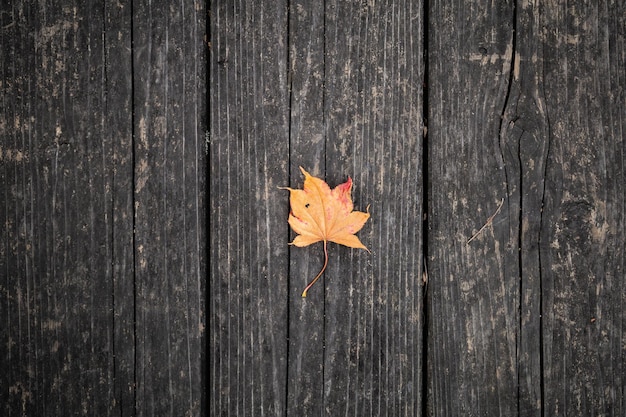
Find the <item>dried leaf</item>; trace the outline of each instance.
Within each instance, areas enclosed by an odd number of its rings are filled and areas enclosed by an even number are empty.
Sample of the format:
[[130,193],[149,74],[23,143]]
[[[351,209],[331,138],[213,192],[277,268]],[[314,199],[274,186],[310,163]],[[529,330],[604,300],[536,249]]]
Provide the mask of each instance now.
[[352,181],[349,176],[346,182],[332,189],[322,180],[311,175],[301,167],[300,168],[305,177],[303,190],[286,187],[280,188],[290,190],[290,199],[291,211],[288,221],[292,229],[298,234],[291,244],[301,248],[320,241],[324,243],[325,262],[321,271],[305,289],[301,295],[305,298],[309,288],[317,281],[324,271],[328,263],[327,242],[333,242],[353,248],[367,249],[355,235],[363,226],[370,216],[369,212],[353,211],[353,205],[351,197]]

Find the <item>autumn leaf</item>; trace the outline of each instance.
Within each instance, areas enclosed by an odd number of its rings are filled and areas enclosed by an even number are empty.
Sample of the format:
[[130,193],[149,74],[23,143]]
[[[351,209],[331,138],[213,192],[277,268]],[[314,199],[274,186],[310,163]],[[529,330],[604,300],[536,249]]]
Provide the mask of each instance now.
[[322,269],[303,291],[302,297],[306,297],[308,289],[320,278],[326,268],[328,261],[327,242],[332,242],[350,247],[368,250],[355,235],[363,226],[370,216],[369,212],[353,211],[353,203],[351,198],[352,180],[349,176],[347,181],[331,190],[327,183],[320,179],[311,175],[301,167],[300,168],[305,177],[303,190],[286,187],[280,187],[290,191],[290,200],[291,210],[288,221],[292,229],[298,234],[290,244],[300,247],[304,247],[322,241],[324,249],[325,261]]

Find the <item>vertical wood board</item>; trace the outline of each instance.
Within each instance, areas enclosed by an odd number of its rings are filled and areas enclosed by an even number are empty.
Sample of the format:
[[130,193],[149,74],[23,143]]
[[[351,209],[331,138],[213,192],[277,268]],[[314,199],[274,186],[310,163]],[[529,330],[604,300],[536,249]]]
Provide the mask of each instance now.
[[422,261],[422,177],[421,173],[423,123],[422,118],[423,53],[422,36],[423,19],[421,6],[410,2],[387,2],[351,3],[330,1],[326,3],[325,60],[325,91],[326,179],[333,186],[352,176],[354,183],[352,195],[356,210],[369,210],[372,216],[358,235],[371,252],[331,244],[329,248],[330,264],[325,275],[325,306],[324,415],[420,415],[422,410]]
[[[204,408],[203,365],[205,246],[204,192],[205,162],[205,13],[197,4],[185,4],[176,25],[187,30],[166,32],[176,76],[163,100],[180,113],[167,115],[177,121],[171,131],[182,138],[170,150],[171,166],[156,166],[157,174],[148,179],[171,184],[169,199],[177,203],[167,206],[162,217],[170,217],[168,233],[176,249],[169,251],[156,244],[145,251],[156,258],[169,257],[166,263],[185,287],[172,286],[173,301],[166,313],[174,325],[166,335],[158,328],[161,339],[147,343],[135,336],[156,333],[143,322],[136,322],[136,312],[153,303],[145,289],[166,274],[136,281],[135,267],[140,247],[134,247],[136,230],[140,239],[144,237],[147,214],[137,209],[153,203],[153,195],[140,194],[135,188],[134,164],[143,162],[142,169],[153,164],[133,149],[133,100],[142,96],[132,89],[139,79],[132,72],[132,26],[140,27],[144,17],[138,13],[131,25],[132,5],[109,2],[95,3],[30,4],[19,3],[2,5],[2,77],[3,105],[0,117],[2,176],[2,262],[2,316],[7,325],[2,327],[2,337],[8,349],[3,358],[7,389],[2,391],[2,409],[9,415],[124,415],[151,414],[169,400],[170,410],[199,415]],[[161,352],[162,340],[171,342],[165,358],[157,357],[154,364],[138,369],[136,353]],[[176,391],[147,379],[154,366],[176,380]],[[159,400],[148,398],[153,389],[158,390]],[[154,100],[149,106],[157,109],[164,103]],[[138,380],[142,389],[137,397],[135,387]],[[163,141],[164,130],[154,135]],[[195,25],[189,25],[189,16],[194,16]]]
[[[428,295],[428,415],[517,415],[518,391],[519,297],[519,204],[515,197],[520,193],[518,179],[507,172],[508,164],[516,165],[500,137],[501,119],[507,99],[513,62],[513,48],[516,6],[514,2],[500,2],[493,5],[472,1],[456,4],[434,1],[429,3],[428,49],[428,222],[427,237]],[[493,221],[480,231],[494,213]]]
[[106,115],[102,100],[105,95],[103,25],[101,11],[89,3],[43,4],[18,2],[2,5],[2,115],[0,120],[2,179],[2,287],[5,324],[2,328],[4,370],[8,380],[2,391],[2,408],[6,415],[109,415],[114,399],[111,279],[111,196],[110,192],[111,142],[102,140]]
[[[325,17],[326,11],[323,2],[290,2],[289,38],[290,84],[289,118],[290,117],[288,168],[290,176],[290,188],[301,188],[303,183],[302,167],[313,175],[323,176],[326,171],[325,93]],[[287,379],[287,415],[318,415],[324,403],[324,354],[325,350],[324,317],[324,276],[312,287],[306,300],[301,297],[302,292],[320,271],[324,262],[323,252],[320,243],[305,249],[291,246],[289,250],[289,291],[288,295],[289,309],[289,341]],[[279,196],[283,202],[288,201],[289,193],[285,191]],[[286,225],[284,211],[278,219]],[[291,232],[288,239],[292,240],[294,236]]]
[[135,296],[136,332],[136,406],[138,415],[201,415],[204,400],[203,377],[203,363],[205,260],[205,221],[204,217],[206,109],[204,105],[205,93],[205,11],[198,3],[184,2],[166,5],[139,2],[133,3],[134,151]]
[[209,386],[211,401],[209,405],[210,414],[218,416],[280,416],[286,413],[288,321],[288,257],[285,192],[277,187],[288,185],[289,120],[288,116],[287,3],[274,1],[242,2],[214,2],[210,11],[210,103],[210,185],[209,226],[211,259],[210,272]]
[[[537,53],[538,62],[531,65],[542,72],[546,117],[549,123],[549,145],[545,173],[545,195],[543,205],[543,226],[539,238],[540,254],[544,413],[548,415],[589,415],[620,416],[625,414],[626,329],[625,234],[626,158],[624,136],[626,129],[626,74],[624,67],[626,52],[626,16],[623,2],[603,2],[581,1],[567,6],[554,4],[534,10],[535,19],[539,21],[543,53]],[[531,63],[522,59],[520,79]]]

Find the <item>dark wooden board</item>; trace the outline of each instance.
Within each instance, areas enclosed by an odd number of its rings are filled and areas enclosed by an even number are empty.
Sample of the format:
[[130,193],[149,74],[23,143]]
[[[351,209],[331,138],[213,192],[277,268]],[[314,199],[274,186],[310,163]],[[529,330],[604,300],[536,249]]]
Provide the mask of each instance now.
[[2,110],[0,122],[2,177],[0,181],[2,238],[1,260],[3,323],[0,330],[2,341],[2,415],[110,415],[114,401],[112,263],[111,142],[103,140],[109,119],[103,100],[106,94],[102,8],[88,2],[57,4],[25,2],[4,2],[1,9],[2,57]]
[[422,356],[422,200],[422,89],[423,81],[422,6],[417,3],[361,2],[327,1],[326,6],[325,57],[325,98],[326,179],[333,186],[345,181],[350,174],[354,182],[352,196],[357,210],[364,211],[369,207],[371,218],[358,235],[371,252],[330,244],[329,249],[330,263],[325,276],[325,304],[324,407],[318,411],[325,415],[366,415],[413,416],[422,414]]
[[[324,177],[326,170],[326,145],[324,100],[325,94],[325,11],[323,2],[303,1],[291,3],[289,9],[290,118],[289,153],[286,157],[289,164],[290,188],[303,188],[303,177],[300,165],[312,175]],[[320,415],[324,402],[325,303],[324,288],[324,276],[313,286],[305,299],[301,297],[303,290],[322,268],[324,258],[321,243],[307,248],[289,247],[289,341],[287,379],[287,415]],[[286,191],[279,196],[283,202],[288,201],[289,195]],[[284,211],[279,219],[285,222]],[[296,235],[289,233],[289,241]]]
[[[166,11],[171,27],[163,24],[139,4],[67,2],[56,4],[18,2],[3,5],[0,11],[2,44],[1,61],[2,112],[0,116],[1,206],[2,241],[0,260],[3,326],[0,331],[3,342],[1,407],[5,415],[125,415],[164,414],[201,415],[205,407],[204,354],[206,234],[204,203],[206,168],[206,77],[205,10],[191,1]],[[143,87],[161,82],[137,53],[149,48],[153,51],[168,45],[171,76],[164,95],[145,96]],[[133,137],[140,137],[140,120],[152,121],[139,109],[159,109],[158,129],[150,130],[150,144],[169,153],[147,152]],[[137,35],[133,46],[133,27],[163,33],[164,45]],[[149,276],[144,266],[154,263],[169,267]],[[159,187],[152,184],[166,185],[159,195],[144,192]],[[134,118],[133,110],[145,118]]]
[[[260,415],[270,409],[274,415],[365,414],[418,415],[421,411],[422,287],[421,262],[421,160],[422,122],[421,94],[422,82],[421,7],[407,5],[389,10],[383,5],[293,2],[288,9],[270,2],[243,5],[218,5],[211,10],[211,208],[211,236],[210,333],[212,414],[217,415]],[[302,188],[303,179],[299,166],[335,185],[353,176],[355,208],[363,210],[371,204],[372,220],[360,234],[373,253],[330,245],[330,269],[303,300],[300,293],[323,265],[322,244],[304,248],[287,247],[294,234],[287,231],[288,192],[273,189],[279,185]],[[262,335],[260,346],[255,335]]]
[[136,410],[135,393],[136,382],[135,371],[136,344],[135,329],[135,278],[134,231],[134,168],[132,103],[133,95],[131,32],[131,8],[117,2],[104,4],[104,24],[105,56],[104,78],[106,94],[103,98],[104,114],[102,138],[103,142],[108,143],[110,155],[108,179],[110,186],[110,213],[111,223],[109,231],[112,241],[110,251],[112,270],[112,287],[113,333],[112,337],[113,349],[114,401],[111,402],[111,415],[128,416],[134,415]]
[[205,289],[205,206],[206,148],[205,143],[206,127],[205,86],[206,74],[205,11],[200,3],[190,1],[173,4],[133,2],[134,160],[136,360],[136,415],[201,415],[205,392],[203,385]]
[[[529,8],[523,23],[534,33],[540,32],[540,43],[520,56],[519,77],[521,86],[532,77],[539,78],[548,130],[545,173],[538,172],[536,178],[544,178],[544,190],[542,225],[538,238],[541,285],[541,324],[544,416],[581,415],[622,416],[626,414],[626,296],[625,265],[626,141],[626,69],[626,8],[623,2],[598,2],[587,0],[565,5],[551,4],[541,8]],[[527,23],[535,21],[540,30]],[[538,57],[537,63],[532,62],[533,55]],[[511,129],[517,129],[517,121]]]
[[[624,73],[623,69],[624,9],[615,3],[598,6],[585,1],[566,7],[522,2],[508,7],[491,25],[480,19],[495,17],[493,7],[466,5],[459,9],[433,4],[431,16],[429,120],[429,303],[429,407],[434,415],[623,415],[624,355],[623,214],[624,192]],[[469,245],[463,242],[493,214],[493,221]],[[501,211],[494,209],[504,197]],[[450,404],[445,398],[460,398]],[[458,162],[448,164],[454,154]]]
[[210,182],[209,227],[211,260],[209,282],[209,387],[210,393],[209,414],[213,416],[285,416],[288,331],[288,227],[286,221],[288,210],[287,193],[277,187],[289,185],[289,98],[287,49],[288,11],[285,3],[270,1],[253,2],[213,2],[210,11],[209,110],[210,122]]
[[[517,150],[500,137],[501,119],[507,99],[513,60],[515,16],[515,2],[482,3],[478,2],[449,3],[442,0],[429,3],[428,118],[428,244],[427,248],[428,284],[428,415],[447,416],[518,415],[519,392],[518,385],[526,383],[518,378],[520,276],[519,253],[520,191],[519,176],[509,172],[518,169]],[[469,240],[497,210],[501,201],[502,207],[489,226],[468,244]]]
[[625,15],[623,6],[608,4],[599,7],[593,2],[580,2],[570,7],[524,4],[517,12],[515,57],[512,81],[501,132],[508,149],[508,178],[515,178],[521,192],[514,195],[520,206],[520,328],[518,364],[520,385],[519,415],[623,415],[624,411],[624,327],[623,322],[625,293],[623,282],[624,238],[623,213],[624,191],[624,72],[623,68]]
[[[519,184],[508,185],[518,178],[508,179],[504,164],[505,153],[499,140],[500,120],[506,100],[513,55],[514,3],[500,2],[491,6],[472,3],[452,5],[446,2],[430,2],[429,16],[428,109],[428,272],[428,415],[517,415],[518,389],[517,351],[519,342],[519,261],[518,256],[519,204],[507,194],[519,193]],[[469,238],[482,227],[496,210],[503,198],[503,207],[490,226],[468,244]]]

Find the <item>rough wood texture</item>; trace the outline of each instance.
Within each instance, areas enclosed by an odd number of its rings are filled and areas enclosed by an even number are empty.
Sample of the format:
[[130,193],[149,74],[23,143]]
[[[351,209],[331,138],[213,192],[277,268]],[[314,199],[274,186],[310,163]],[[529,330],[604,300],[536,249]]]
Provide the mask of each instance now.
[[209,414],[213,416],[279,416],[285,414],[288,325],[288,227],[283,216],[287,211],[285,192],[277,188],[288,184],[289,165],[288,161],[289,139],[287,57],[287,7],[279,2],[242,2],[213,2],[210,14],[210,151],[210,275],[209,381],[210,393]]
[[[325,103],[326,179],[333,185],[343,182],[349,173],[355,182],[353,197],[356,207],[363,210],[370,204],[371,219],[359,234],[372,253],[331,244],[329,253],[331,262],[326,273],[324,308],[325,322],[324,407],[321,411],[327,415],[415,415],[421,411],[422,353],[422,260],[421,252],[422,194],[421,172],[423,55],[421,7],[415,3],[359,2],[327,1],[326,5],[325,58]],[[321,302],[322,298],[311,295],[309,302]]]
[[133,91],[131,33],[131,8],[118,4],[105,6],[104,14],[105,24],[105,55],[104,78],[106,82],[106,93],[103,99],[106,111],[102,140],[110,146],[111,157],[108,177],[110,185],[111,250],[112,279],[113,345],[114,363],[113,361],[114,387],[111,415],[130,416],[135,415],[135,371],[136,349],[135,322],[135,296],[134,205],[135,201],[134,184],[133,121],[132,117]]
[[[325,10],[323,4],[304,0],[290,5],[289,38],[291,92],[289,114],[290,119],[289,154],[291,187],[301,188],[304,180],[298,166],[304,166],[311,174],[324,177],[326,166],[325,103]],[[312,289],[306,299],[302,299],[301,294],[306,285],[317,275],[323,264],[323,253],[319,244],[305,250],[293,247],[289,249],[290,268],[289,272],[289,361],[287,371],[288,389],[287,394],[286,415],[319,415],[324,403],[324,378],[325,374],[324,351],[324,315],[325,311],[324,296],[324,275]],[[281,197],[283,201],[289,196],[285,192]],[[294,235],[290,233],[288,238],[290,242]]]
[[[541,290],[542,391],[544,415],[587,415],[626,416],[626,214],[626,111],[626,8],[624,2],[598,2],[586,0],[568,6],[553,4],[546,7],[528,7],[521,10],[520,22],[531,30],[542,34],[539,48],[520,52],[519,77],[520,83],[538,73],[545,106],[542,115],[548,130],[544,183],[543,213],[538,237]],[[522,113],[512,107],[506,118]],[[531,27],[528,21],[534,21],[541,31]],[[521,88],[519,94],[530,94]],[[510,129],[516,132],[517,122]]]
[[[507,194],[519,189],[514,177],[508,185],[499,136],[501,117],[506,101],[513,56],[514,3],[500,2],[491,6],[472,1],[452,6],[449,2],[432,1],[429,9],[428,114],[428,166],[429,170],[427,266],[429,275],[428,290],[428,402],[429,414],[438,416],[485,415],[517,416],[518,380],[517,376],[519,312],[518,242],[519,206]],[[503,197],[504,205],[490,226],[468,244],[468,240],[496,211]]]
[[204,331],[205,235],[205,168],[204,164],[206,123],[205,92],[205,14],[199,4],[190,1],[164,4],[133,2],[133,41],[135,161],[135,257],[136,365],[137,415],[200,415],[204,390],[202,383],[204,345],[202,339]]
[[[528,2],[502,3],[495,8],[470,2],[455,8],[435,1],[431,8],[431,42],[429,113],[429,237],[428,254],[430,278],[429,373],[429,408],[434,415],[591,415],[618,416],[624,413],[624,275],[624,69],[624,5],[581,1],[569,6]],[[490,225],[469,244],[464,243],[493,213],[502,197],[505,203]],[[458,162],[449,164],[455,154]]]
[[[188,1],[163,10],[171,26],[154,20],[162,9],[150,10],[138,3],[98,2],[4,2],[0,11],[2,112],[0,116],[1,204],[2,243],[0,250],[2,309],[2,378],[1,410],[7,416],[108,415],[200,415],[203,407],[203,362],[205,247],[204,191],[205,187],[205,13],[199,5]],[[144,50],[169,59],[170,72],[150,71],[154,63]],[[133,27],[149,33],[159,32],[156,37],[132,34]],[[153,95],[145,93],[147,86],[164,86]]]
[[[623,0],[539,2],[529,0],[412,2],[407,0],[243,1],[177,2],[7,1],[0,4],[0,331],[0,411],[6,416],[142,416],[146,415],[277,416],[625,416],[626,397],[626,228],[626,113],[626,10]],[[323,265],[322,244],[304,248],[289,247],[288,193],[279,186],[302,187],[300,166],[334,186],[352,175],[355,208],[373,214],[359,235],[371,252],[329,244],[330,266],[304,300],[300,293]],[[205,340],[205,314],[211,318]]]
[[[420,412],[422,328],[421,228],[421,89],[423,85],[420,6],[332,2],[324,3],[298,2],[289,5],[268,1],[233,5],[220,3],[211,10],[211,212],[211,323],[209,349],[212,355],[210,374],[212,415],[415,415]],[[371,204],[372,220],[360,234],[372,253],[331,245],[327,277],[314,286],[305,300],[299,294],[322,266],[322,245],[305,248],[288,248],[288,194],[276,186],[302,187],[300,165],[334,186],[351,175],[356,183],[353,193],[356,206],[362,210]]]
[[1,260],[3,305],[8,309],[2,324],[3,372],[8,375],[8,384],[2,384],[2,408],[4,416],[33,415],[45,416],[75,414],[107,415],[114,400],[114,369],[112,277],[111,252],[113,247],[110,191],[111,143],[103,140],[109,119],[104,104],[106,82],[103,78],[104,56],[102,11],[88,4],[45,5],[24,2],[9,6],[2,3],[2,102],[0,157],[2,164],[2,241]]

